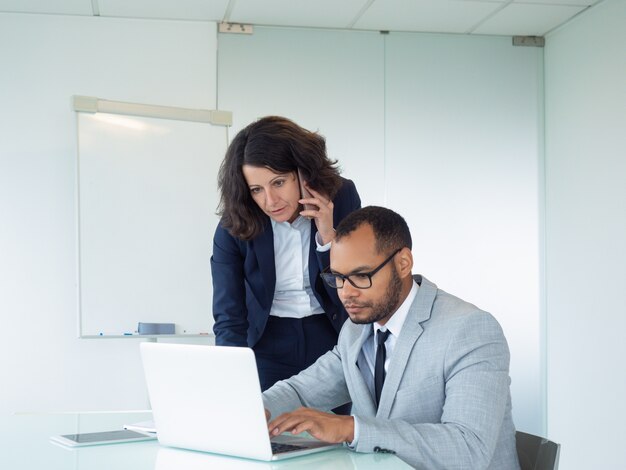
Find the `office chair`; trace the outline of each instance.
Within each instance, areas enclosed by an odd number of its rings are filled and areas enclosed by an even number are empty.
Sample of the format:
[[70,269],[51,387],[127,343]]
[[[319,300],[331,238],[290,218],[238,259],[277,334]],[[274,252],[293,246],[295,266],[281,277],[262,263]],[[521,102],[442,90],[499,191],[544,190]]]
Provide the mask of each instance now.
[[542,437],[518,431],[516,433],[516,446],[521,470],[557,470],[559,461],[560,445]]

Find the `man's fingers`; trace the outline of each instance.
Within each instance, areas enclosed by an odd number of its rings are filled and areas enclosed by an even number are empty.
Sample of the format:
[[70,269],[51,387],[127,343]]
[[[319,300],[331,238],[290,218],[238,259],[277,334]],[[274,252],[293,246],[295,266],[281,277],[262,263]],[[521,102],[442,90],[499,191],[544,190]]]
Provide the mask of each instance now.
[[292,430],[301,420],[296,418],[292,418],[278,421],[280,420],[273,421],[275,422],[270,423],[270,431],[271,435],[276,435],[280,434],[284,432],[292,431]]
[[305,419],[301,417],[302,419],[295,423],[289,429],[285,429],[285,431],[290,432],[295,435],[300,433],[307,432],[315,437],[316,431],[319,428],[316,424],[315,420]]
[[[279,416],[274,420],[270,422],[268,427],[271,435],[277,435],[286,432],[293,432],[297,429],[302,428],[302,423],[310,420],[310,410],[304,409],[300,409],[293,412],[283,414]],[[303,431],[299,431],[298,433]]]

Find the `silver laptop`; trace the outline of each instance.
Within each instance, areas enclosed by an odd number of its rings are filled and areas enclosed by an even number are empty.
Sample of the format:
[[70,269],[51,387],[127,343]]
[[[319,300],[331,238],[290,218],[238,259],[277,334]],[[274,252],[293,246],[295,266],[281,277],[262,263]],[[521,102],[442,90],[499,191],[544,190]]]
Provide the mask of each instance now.
[[324,443],[314,439],[284,434],[270,439],[267,426],[254,354],[250,348],[178,344],[140,343],[142,361],[158,439],[162,445],[266,461],[288,458],[335,448],[337,444]]

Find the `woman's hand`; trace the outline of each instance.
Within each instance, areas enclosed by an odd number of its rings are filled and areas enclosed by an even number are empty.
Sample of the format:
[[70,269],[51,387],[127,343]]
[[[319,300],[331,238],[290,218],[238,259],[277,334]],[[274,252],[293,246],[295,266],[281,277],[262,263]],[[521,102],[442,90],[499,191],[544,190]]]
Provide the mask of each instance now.
[[306,204],[315,206],[319,209],[306,209],[300,212],[300,215],[314,220],[321,238],[322,245],[326,245],[335,238],[335,231],[333,225],[333,212],[334,206],[333,202],[323,195],[311,188],[305,183],[306,188],[310,193],[312,197],[304,198],[299,200],[299,204]]

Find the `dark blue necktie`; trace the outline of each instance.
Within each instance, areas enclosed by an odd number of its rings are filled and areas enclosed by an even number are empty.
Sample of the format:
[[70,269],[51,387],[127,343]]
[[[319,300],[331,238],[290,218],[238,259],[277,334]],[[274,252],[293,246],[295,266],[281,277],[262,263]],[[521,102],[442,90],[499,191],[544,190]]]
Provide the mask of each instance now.
[[377,343],[377,347],[375,363],[375,375],[374,379],[375,385],[375,390],[376,406],[378,407],[385,378],[385,371],[384,366],[386,358],[386,353],[385,342],[390,333],[390,330],[378,330],[376,337]]

